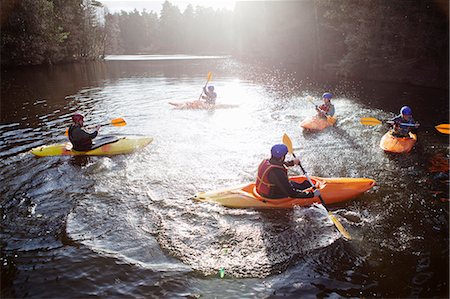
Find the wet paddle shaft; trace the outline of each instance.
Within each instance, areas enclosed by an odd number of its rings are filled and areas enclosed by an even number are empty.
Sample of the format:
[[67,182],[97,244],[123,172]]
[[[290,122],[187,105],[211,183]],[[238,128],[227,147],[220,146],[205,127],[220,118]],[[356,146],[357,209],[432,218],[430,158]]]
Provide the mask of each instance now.
[[[116,118],[110,121],[99,125],[101,126],[105,126],[108,125],[119,126],[117,127],[125,126],[127,124],[125,120],[122,118]],[[68,135],[69,129],[66,129],[65,134],[67,137]]]
[[[319,195],[319,198],[322,204],[327,211],[330,218],[335,225],[338,230],[346,239],[351,240],[351,236],[350,235],[345,229],[339,221],[332,213],[328,208],[321,195]],[[283,138],[283,143],[288,147],[288,151],[292,154],[295,159],[297,157],[293,151],[293,149],[292,142],[288,135],[284,133]],[[314,185],[310,179],[307,173],[300,163],[299,164],[299,165],[302,171],[311,185],[312,186],[314,187]]]
[[[382,121],[372,117],[366,117],[360,119],[360,123],[363,125],[370,126],[374,126],[382,124]],[[433,127],[438,131],[443,134],[450,134],[450,124],[440,124]],[[400,123],[400,125],[412,127],[415,127],[415,124]],[[385,121],[385,122],[389,123],[393,123],[390,121]]]
[[210,72],[208,72],[207,79],[206,84],[205,82],[204,88],[203,88],[198,100],[200,100],[203,93],[203,89],[206,88],[206,87],[208,83],[211,79],[212,77],[212,73]]

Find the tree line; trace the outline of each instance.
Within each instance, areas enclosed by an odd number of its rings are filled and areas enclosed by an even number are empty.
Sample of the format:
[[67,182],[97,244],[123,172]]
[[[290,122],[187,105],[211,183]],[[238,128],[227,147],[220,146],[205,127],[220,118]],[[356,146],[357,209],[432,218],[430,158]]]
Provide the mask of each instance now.
[[97,59],[104,51],[105,28],[98,11],[103,9],[101,3],[93,0],[2,0],[1,7],[1,65],[21,65],[50,64],[62,62]]
[[122,11],[114,14],[107,14],[106,19],[107,40],[106,53],[114,54],[156,53],[160,54],[177,53],[230,53],[232,49],[232,12],[227,10],[216,10],[199,6],[193,7],[190,3],[183,12],[168,1],[164,1],[159,16],[155,12],[139,11],[135,10],[131,12]]
[[106,54],[231,54],[238,59],[251,60],[284,67],[316,77],[326,73],[351,78],[401,81],[429,85],[448,87],[448,10],[449,4],[447,0],[380,0],[374,1],[342,0],[264,1],[237,1],[234,11],[222,10],[189,5],[183,11],[168,1],[164,2],[160,13],[135,10],[131,12],[110,13],[98,2],[91,0],[5,0],[2,4],[1,37],[1,49],[2,65],[38,64],[91,59],[97,59]]

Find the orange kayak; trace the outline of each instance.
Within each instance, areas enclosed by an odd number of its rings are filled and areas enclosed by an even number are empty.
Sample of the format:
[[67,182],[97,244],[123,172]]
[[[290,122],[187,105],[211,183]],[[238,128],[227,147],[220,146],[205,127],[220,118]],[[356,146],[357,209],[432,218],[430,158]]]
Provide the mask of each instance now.
[[[307,206],[316,203],[320,203],[319,197],[307,198],[290,198],[272,199],[264,198],[256,192],[255,183],[251,183],[243,185],[216,191],[203,192],[195,194],[194,199],[206,202],[215,203],[232,208],[291,208],[294,206]],[[325,178],[310,176],[311,180],[320,190],[322,197],[327,205],[346,201],[356,197],[361,194],[370,189],[375,185],[375,181],[367,178]],[[289,179],[300,183],[306,180],[306,176],[294,176]]]
[[320,131],[325,129],[326,128],[334,125],[337,119],[333,117],[325,118],[314,116],[315,117],[311,117],[304,120],[300,123],[300,126],[305,129],[310,130]]
[[187,102],[177,103],[173,102],[169,102],[169,104],[175,107],[175,109],[190,109],[195,110],[210,109],[214,109],[233,108],[238,107],[238,105],[226,104],[218,104],[212,105],[205,102],[206,101],[196,100],[198,101]]
[[409,153],[417,141],[417,135],[410,132],[408,137],[396,137],[392,135],[392,131],[388,131],[382,138],[380,141],[380,146],[383,150],[387,152],[398,153]]

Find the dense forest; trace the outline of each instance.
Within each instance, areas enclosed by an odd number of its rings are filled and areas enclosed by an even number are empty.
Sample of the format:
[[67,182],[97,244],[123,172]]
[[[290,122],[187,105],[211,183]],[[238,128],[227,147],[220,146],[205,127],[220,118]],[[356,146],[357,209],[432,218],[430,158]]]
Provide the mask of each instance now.
[[448,88],[449,44],[448,0],[380,0],[374,1],[342,0],[264,1],[237,1],[234,11],[222,10],[189,5],[183,11],[166,0],[160,12],[135,11],[110,14],[100,2],[89,0],[7,0],[2,2],[1,33],[1,65],[49,64],[58,62],[97,59],[107,54],[230,54],[239,59],[256,61],[287,68],[312,77],[318,77],[322,74],[338,75],[347,78],[399,81]]
[[61,62],[97,59],[104,54],[105,26],[100,12],[104,9],[98,1],[73,0],[2,0],[1,5],[1,65],[18,65],[51,64]]

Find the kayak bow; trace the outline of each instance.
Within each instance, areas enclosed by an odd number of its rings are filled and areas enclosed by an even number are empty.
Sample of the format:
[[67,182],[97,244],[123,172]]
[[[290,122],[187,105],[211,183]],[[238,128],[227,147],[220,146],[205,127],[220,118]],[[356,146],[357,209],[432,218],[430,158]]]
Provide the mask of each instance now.
[[299,125],[305,129],[310,130],[320,131],[325,129],[326,128],[334,125],[336,121],[335,117],[324,118],[315,116],[306,119],[301,122]]
[[396,137],[392,135],[392,131],[388,131],[382,138],[380,141],[380,146],[383,150],[387,152],[398,153],[407,153],[411,151],[417,140],[417,135],[410,132],[409,133],[409,137]]

